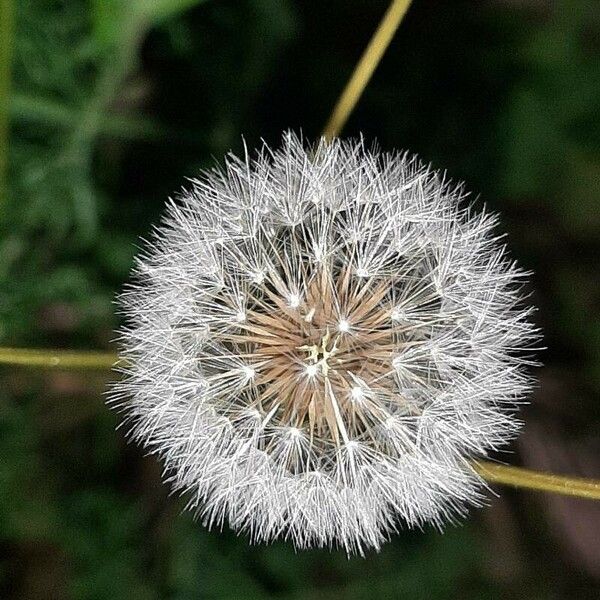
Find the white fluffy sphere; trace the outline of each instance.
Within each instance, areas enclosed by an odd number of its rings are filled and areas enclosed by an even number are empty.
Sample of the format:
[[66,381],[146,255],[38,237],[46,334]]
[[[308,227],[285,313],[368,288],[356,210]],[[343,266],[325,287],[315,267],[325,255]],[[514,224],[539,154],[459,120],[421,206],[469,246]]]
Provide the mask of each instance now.
[[530,390],[524,351],[538,335],[520,301],[522,275],[492,233],[496,216],[475,212],[464,201],[462,191],[409,156],[369,151],[362,142],[332,140],[308,149],[292,134],[286,134],[279,151],[264,146],[255,159],[229,156],[224,167],[205,172],[171,204],[147,251],[138,259],[135,281],[119,299],[129,324],[121,331],[125,375],[112,392],[112,401],[124,410],[132,437],[162,458],[173,487],[188,493],[189,504],[209,526],[226,522],[260,542],[285,537],[299,547],[341,544],[350,553],[378,547],[399,526],[443,525],[482,501],[481,484],[469,461],[505,444],[519,430],[514,408]]

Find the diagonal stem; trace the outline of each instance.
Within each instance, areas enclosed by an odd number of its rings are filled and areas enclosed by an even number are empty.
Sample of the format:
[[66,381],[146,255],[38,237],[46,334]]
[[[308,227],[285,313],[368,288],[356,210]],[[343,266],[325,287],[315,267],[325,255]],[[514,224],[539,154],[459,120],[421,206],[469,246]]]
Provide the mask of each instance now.
[[541,491],[582,498],[600,500],[600,480],[571,477],[536,471],[520,467],[499,464],[488,461],[474,461],[472,465],[477,473],[488,482],[537,491]]
[[390,5],[353,72],[351,77],[343,91],[322,133],[323,137],[329,139],[338,135],[344,126],[366,87],[411,3],[411,0],[392,0]]

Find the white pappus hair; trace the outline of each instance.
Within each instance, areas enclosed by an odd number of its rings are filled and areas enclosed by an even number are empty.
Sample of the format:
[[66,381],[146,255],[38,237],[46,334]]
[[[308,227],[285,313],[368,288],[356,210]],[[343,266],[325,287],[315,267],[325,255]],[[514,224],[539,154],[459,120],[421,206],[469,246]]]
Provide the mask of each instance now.
[[167,208],[167,214],[135,268],[135,280],[119,298],[128,323],[121,331],[124,378],[112,389],[110,401],[124,411],[130,436],[161,457],[173,488],[188,493],[189,505],[208,526],[228,524],[258,542],[289,538],[298,548],[339,545],[351,553],[379,547],[400,526],[442,525],[465,514],[469,506],[483,502],[482,483],[469,462],[508,443],[520,428],[514,411],[531,389],[526,352],[539,335],[528,319],[531,309],[521,306],[523,272],[517,268],[493,233],[497,218],[486,212],[475,212],[465,201],[463,191],[407,154],[389,154],[367,149],[362,141],[322,140],[310,149],[293,133],[286,133],[278,151],[264,145],[255,158],[228,156],[223,167],[204,172]]

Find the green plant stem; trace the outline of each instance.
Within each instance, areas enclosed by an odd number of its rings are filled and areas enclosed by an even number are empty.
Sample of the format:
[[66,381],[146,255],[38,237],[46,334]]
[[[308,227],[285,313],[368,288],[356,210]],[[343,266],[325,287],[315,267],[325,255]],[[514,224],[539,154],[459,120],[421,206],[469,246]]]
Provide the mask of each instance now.
[[0,205],[4,204],[7,192],[8,155],[9,149],[9,103],[11,84],[12,62],[14,31],[14,6],[12,0],[0,0]]
[[488,482],[500,484],[537,491],[549,492],[557,494],[589,499],[600,500],[600,481],[586,478],[577,478],[536,471],[520,467],[499,464],[488,461],[476,461],[472,464],[476,472]]
[[323,137],[329,139],[338,135],[341,131],[355,107],[391,41],[397,29],[411,4],[411,0],[392,0],[390,5],[354,70],[339,99],[322,133]]
[[95,88],[93,93],[78,115],[79,117],[70,135],[67,153],[86,171],[91,170],[92,155],[94,147],[93,142],[100,131],[103,116],[114,99],[125,78],[133,71],[137,61],[137,55],[146,23],[133,12],[129,12],[121,25],[119,39],[115,44],[111,57],[106,59],[104,64],[97,77]]
[[0,364],[39,368],[76,369],[110,369],[119,362],[118,354],[111,352],[87,351],[80,351],[43,349],[9,348],[0,348]]

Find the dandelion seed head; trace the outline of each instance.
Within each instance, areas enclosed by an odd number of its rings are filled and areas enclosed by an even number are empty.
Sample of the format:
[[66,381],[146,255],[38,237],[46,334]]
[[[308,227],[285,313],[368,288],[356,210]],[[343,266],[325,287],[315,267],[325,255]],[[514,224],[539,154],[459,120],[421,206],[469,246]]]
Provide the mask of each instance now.
[[513,409],[530,391],[528,351],[539,335],[521,301],[523,276],[493,233],[497,218],[468,204],[463,191],[407,154],[386,154],[367,149],[362,141],[322,141],[310,149],[289,132],[278,151],[264,145],[255,158],[228,156],[224,167],[204,172],[168,207],[166,217],[137,263],[135,280],[119,298],[127,323],[121,333],[124,378],[113,388],[111,401],[123,410],[131,437],[162,457],[172,487],[188,494],[189,506],[209,527],[227,524],[260,542],[282,537],[301,547],[340,545],[350,553],[379,548],[398,527],[440,526],[463,516],[470,506],[483,503],[482,482],[468,462],[504,446],[520,428]]

